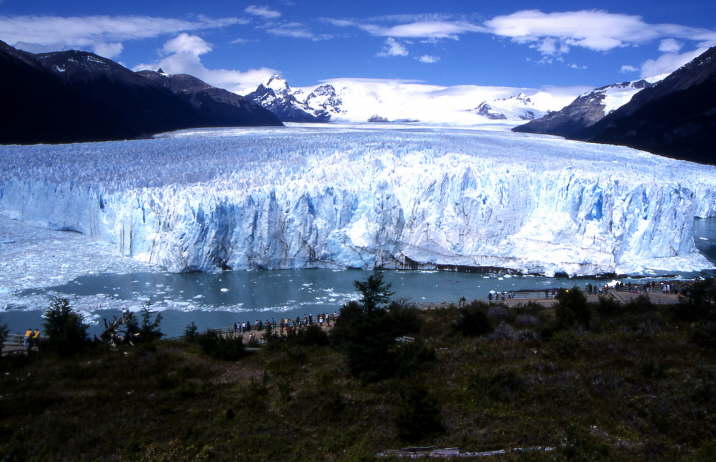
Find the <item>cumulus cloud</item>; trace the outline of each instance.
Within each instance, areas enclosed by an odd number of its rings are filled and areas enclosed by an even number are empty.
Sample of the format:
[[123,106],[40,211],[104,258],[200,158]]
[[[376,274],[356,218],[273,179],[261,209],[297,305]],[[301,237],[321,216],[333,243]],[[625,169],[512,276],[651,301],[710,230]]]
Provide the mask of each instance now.
[[671,39],[665,39],[661,41],[659,47],[659,51],[666,53],[675,53],[681,50],[683,44],[677,40]]
[[704,48],[700,48],[692,51],[679,54],[680,53],[666,53],[656,59],[645,61],[641,67],[641,74],[642,78],[646,78],[656,76],[658,75],[671,73],[692,60],[707,50]]
[[435,63],[439,61],[440,61],[440,57],[431,55],[423,55],[419,57],[418,56],[417,60],[422,63],[429,64]]
[[[621,47],[637,45],[661,39],[661,52],[677,53],[682,45],[677,39],[696,41],[702,47],[709,43],[716,43],[716,30],[672,24],[653,24],[645,22],[641,16],[613,13],[601,10],[587,10],[546,13],[539,10],[522,10],[511,14],[497,16],[479,24],[443,15],[430,17],[424,15],[388,16],[363,20],[322,18],[322,21],[337,27],[354,27],[373,35],[380,36],[434,40],[441,39],[457,39],[460,35],[470,33],[485,33],[507,38],[517,43],[526,44],[545,56],[554,58],[567,53],[575,46],[595,51],[606,51]],[[380,22],[394,22],[398,24],[385,25]]]
[[223,27],[244,22],[237,18],[220,18],[216,19],[201,17],[193,21],[182,20],[170,18],[139,16],[95,16],[73,17],[45,16],[0,16],[0,38],[12,45],[22,45],[28,49],[40,47],[56,49],[65,49],[70,47],[87,48],[116,55],[121,51],[121,41],[150,38],[180,32]]
[[256,16],[262,17],[268,19],[273,19],[277,18],[281,16],[281,12],[268,8],[270,7],[254,5],[250,5],[243,10],[249,14]]
[[123,50],[123,45],[120,43],[98,43],[93,46],[94,53],[98,55],[106,58],[111,59],[121,54]]
[[382,57],[399,56],[407,56],[409,53],[406,47],[397,40],[391,37],[387,38],[383,48],[381,50],[377,55]]
[[622,65],[619,71],[621,73],[630,73],[639,71],[639,68],[636,67],[631,65]]
[[155,70],[160,67],[169,74],[177,74],[186,73],[201,79],[212,85],[238,93],[245,93],[256,88],[261,83],[265,82],[272,75],[278,72],[274,69],[266,68],[250,69],[245,71],[221,69],[209,69],[201,62],[201,56],[211,51],[213,46],[198,36],[185,33],[182,33],[164,43],[162,50],[165,56],[156,63],[136,65],[135,70],[142,70],[146,69]]

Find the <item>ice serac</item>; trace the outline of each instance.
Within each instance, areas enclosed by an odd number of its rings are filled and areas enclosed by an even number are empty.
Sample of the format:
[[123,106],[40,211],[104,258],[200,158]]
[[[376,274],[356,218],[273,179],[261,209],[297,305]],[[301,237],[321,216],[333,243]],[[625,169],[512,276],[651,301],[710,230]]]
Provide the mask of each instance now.
[[0,165],[0,213],[55,229],[80,232],[113,243],[120,253],[176,271],[258,268],[359,267],[413,268],[442,266],[501,267],[524,272],[586,274],[659,270],[695,270],[711,266],[695,247],[692,230],[694,216],[716,216],[716,168],[663,158],[627,148],[575,142],[541,136],[468,130],[434,130],[316,129],[295,127],[287,129],[231,129],[184,132],[162,139],[80,145],[6,147]]

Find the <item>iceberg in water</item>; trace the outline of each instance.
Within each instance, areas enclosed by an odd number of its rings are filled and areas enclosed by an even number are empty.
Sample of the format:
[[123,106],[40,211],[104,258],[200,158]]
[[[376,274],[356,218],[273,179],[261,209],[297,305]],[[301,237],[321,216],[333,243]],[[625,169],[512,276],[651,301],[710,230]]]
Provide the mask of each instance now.
[[656,270],[695,270],[712,266],[695,248],[692,227],[694,217],[716,216],[716,168],[664,158],[628,148],[575,142],[547,136],[468,130],[431,129],[299,128],[193,130],[150,140],[62,145],[4,146],[0,158],[0,214],[53,229],[79,232],[113,244],[120,254],[176,271],[257,268],[438,268],[442,265],[509,268],[520,272],[586,274]]

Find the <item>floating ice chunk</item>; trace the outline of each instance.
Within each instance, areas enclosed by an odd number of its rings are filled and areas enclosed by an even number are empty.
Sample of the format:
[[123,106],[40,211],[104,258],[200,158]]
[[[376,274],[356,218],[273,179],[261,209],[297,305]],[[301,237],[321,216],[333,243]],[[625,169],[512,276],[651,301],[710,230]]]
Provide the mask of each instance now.
[[228,292],[231,290],[228,288],[221,288],[220,291],[226,293],[224,292]]

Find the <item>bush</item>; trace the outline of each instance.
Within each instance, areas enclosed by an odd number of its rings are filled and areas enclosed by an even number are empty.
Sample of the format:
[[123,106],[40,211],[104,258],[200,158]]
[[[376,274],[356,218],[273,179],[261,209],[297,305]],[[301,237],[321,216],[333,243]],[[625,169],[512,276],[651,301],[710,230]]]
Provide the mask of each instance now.
[[554,351],[559,358],[574,358],[582,348],[580,339],[574,331],[558,331],[550,338],[550,343]]
[[492,332],[493,328],[487,315],[488,305],[482,302],[472,302],[471,304],[459,309],[458,318],[455,324],[455,330],[465,336],[480,336]]
[[214,331],[208,331],[197,336],[197,342],[200,346],[203,352],[208,355],[215,358],[228,361],[235,361],[246,355],[246,351],[241,337],[231,337],[223,336]]
[[716,284],[715,279],[711,278],[705,280],[696,282],[687,288],[685,296],[681,303],[675,306],[672,312],[673,316],[678,320],[690,322],[705,321],[716,321],[716,311],[713,304],[716,303]]
[[610,317],[615,315],[619,313],[622,309],[621,305],[618,301],[611,297],[599,296],[599,302],[597,306],[597,310],[600,315],[606,317]]
[[271,334],[265,336],[267,349],[276,348],[284,346],[325,346],[329,344],[329,338],[325,331],[316,325],[311,325],[306,328],[295,330],[285,335]]
[[692,336],[692,340],[697,344],[703,347],[714,349],[716,349],[716,322],[706,321],[698,323],[693,327]]
[[196,342],[199,334],[198,333],[198,329],[195,323],[193,321],[188,325],[187,325],[184,331],[184,337],[185,341],[192,343]]
[[9,332],[7,325],[4,324],[0,324],[0,351],[1,351],[8,336]]
[[581,325],[585,330],[589,328],[591,317],[591,313],[586,298],[579,288],[574,287],[571,289],[564,289],[559,291],[556,297],[557,301],[556,312],[557,326],[562,329],[571,327],[577,324]]
[[54,351],[61,355],[66,356],[72,355],[82,351],[90,344],[87,334],[88,325],[84,323],[81,316],[72,310],[68,300],[64,298],[55,298],[53,297],[51,301],[50,306],[44,314],[45,319],[44,328],[46,339],[41,344],[41,348]]
[[473,391],[480,394],[481,396],[488,397],[493,400],[503,402],[508,402],[512,400],[526,389],[526,384],[524,380],[513,371],[501,371],[495,374],[487,376],[483,375],[478,375],[472,379],[470,387]]
[[430,362],[435,360],[435,351],[427,346],[420,339],[413,342],[396,345],[390,352],[393,359],[395,374],[399,377],[406,377],[411,375],[418,370],[425,363]]
[[426,389],[421,386],[410,385],[403,389],[400,394],[400,406],[398,414],[396,418],[396,424],[401,440],[412,443],[422,441],[430,437],[444,432],[444,427],[441,420],[441,415],[439,406],[436,400],[429,395]]

